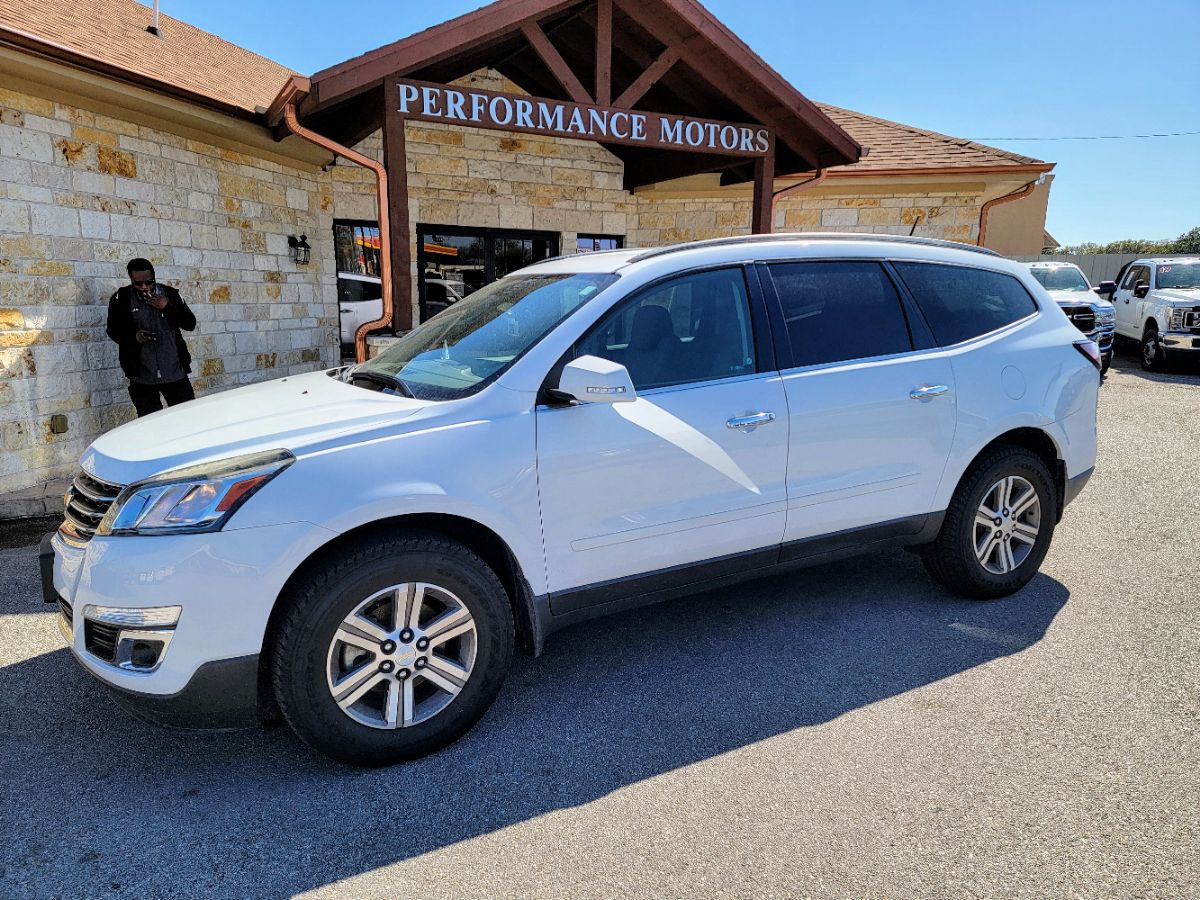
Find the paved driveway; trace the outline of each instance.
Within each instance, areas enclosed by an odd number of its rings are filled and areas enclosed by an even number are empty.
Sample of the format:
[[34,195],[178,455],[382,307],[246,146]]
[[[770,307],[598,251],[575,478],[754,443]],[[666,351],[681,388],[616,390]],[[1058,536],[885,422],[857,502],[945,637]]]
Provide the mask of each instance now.
[[1200,507],[1194,490],[1200,458],[1200,374],[1145,376],[1122,355],[1102,391],[1099,474],[1068,512],[1042,574],[1020,595],[993,603],[959,602],[932,586],[915,558],[902,552],[853,560],[591,623],[557,635],[539,660],[521,660],[495,708],[465,740],[432,758],[382,771],[344,769],[312,754],[285,730],[198,734],[160,730],[129,718],[72,662],[39,598],[34,548],[0,549],[0,896],[280,896],[306,892],[337,897],[722,896],[1194,896],[1200,893],[1200,724]]

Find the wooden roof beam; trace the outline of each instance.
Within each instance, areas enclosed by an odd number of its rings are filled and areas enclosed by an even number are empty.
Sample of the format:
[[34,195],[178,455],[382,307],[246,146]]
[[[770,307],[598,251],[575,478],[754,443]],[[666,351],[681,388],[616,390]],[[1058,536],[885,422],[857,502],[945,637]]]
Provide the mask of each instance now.
[[571,99],[580,104],[590,104],[594,101],[561,55],[536,21],[526,21],[521,24],[521,31],[542,60],[550,70]]
[[631,109],[671,68],[682,57],[693,37],[668,46],[616,100],[613,105],[620,108]]
[[612,0],[597,0],[596,19],[596,43],[594,92],[597,105],[604,106],[612,105],[611,73],[612,69],[612,32],[613,10]]

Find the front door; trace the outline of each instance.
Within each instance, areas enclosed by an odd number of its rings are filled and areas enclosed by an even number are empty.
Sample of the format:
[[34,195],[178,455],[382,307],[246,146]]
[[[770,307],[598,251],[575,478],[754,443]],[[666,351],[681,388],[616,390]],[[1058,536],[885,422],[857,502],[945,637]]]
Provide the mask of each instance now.
[[[576,355],[599,356],[626,365],[638,394],[635,402],[542,406],[537,409],[538,473],[552,610],[558,615],[592,604],[775,561],[785,522],[788,421],[783,386],[769,356],[756,347],[755,328],[764,324],[740,266],[688,274],[650,287],[623,301],[576,346]],[[704,561],[710,564],[699,571],[691,565]]]
[[1122,335],[1140,340],[1142,335],[1141,300],[1134,295],[1138,282],[1150,282],[1150,272],[1148,266],[1134,265],[1129,268],[1120,283],[1114,301],[1117,329]]

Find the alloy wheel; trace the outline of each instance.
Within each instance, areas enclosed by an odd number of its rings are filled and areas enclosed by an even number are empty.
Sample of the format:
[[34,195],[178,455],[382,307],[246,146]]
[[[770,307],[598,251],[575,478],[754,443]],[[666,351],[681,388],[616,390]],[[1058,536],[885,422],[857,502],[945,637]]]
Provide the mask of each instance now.
[[1023,477],[1012,475],[997,481],[984,495],[975,516],[974,539],[976,557],[985,570],[994,574],[1008,574],[1020,566],[1034,549],[1041,526],[1041,506],[1037,491],[1031,483]]
[[347,716],[361,724],[380,729],[405,728],[425,722],[445,709],[464,688],[474,667],[477,647],[476,622],[464,603],[453,592],[433,584],[413,582],[390,586],[367,597],[345,616],[332,638],[327,655],[327,684],[334,701]]

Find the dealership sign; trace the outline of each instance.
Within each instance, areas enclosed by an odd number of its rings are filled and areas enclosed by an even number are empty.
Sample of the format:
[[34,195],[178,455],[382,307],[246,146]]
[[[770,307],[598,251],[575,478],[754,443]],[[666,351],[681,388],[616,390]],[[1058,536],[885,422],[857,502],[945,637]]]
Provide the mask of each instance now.
[[763,157],[771,150],[772,136],[768,128],[691,117],[606,107],[399,79],[396,84],[400,115],[412,119],[637,146],[748,157]]

